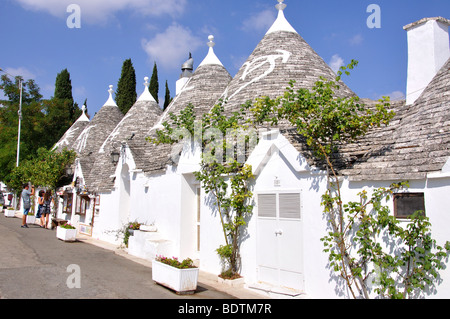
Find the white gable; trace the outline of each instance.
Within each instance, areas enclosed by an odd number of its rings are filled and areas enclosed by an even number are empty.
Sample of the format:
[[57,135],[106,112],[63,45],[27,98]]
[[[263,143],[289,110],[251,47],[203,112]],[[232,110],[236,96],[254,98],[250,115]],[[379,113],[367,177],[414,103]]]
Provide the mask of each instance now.
[[283,156],[294,171],[301,172],[311,171],[315,169],[308,165],[305,157],[301,155],[287,139],[277,130],[272,130],[261,134],[259,143],[251,154],[246,164],[252,165],[254,175],[259,175],[273,155],[278,154]]

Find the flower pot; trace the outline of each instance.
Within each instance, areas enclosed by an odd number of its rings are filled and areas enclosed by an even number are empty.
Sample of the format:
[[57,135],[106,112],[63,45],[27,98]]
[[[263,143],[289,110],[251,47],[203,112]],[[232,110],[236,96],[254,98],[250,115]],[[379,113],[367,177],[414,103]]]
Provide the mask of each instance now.
[[68,229],[58,226],[56,235],[58,239],[68,242],[75,242],[76,240],[77,229]]
[[11,218],[15,217],[15,211],[13,210],[5,210],[4,213],[5,217],[9,217]]
[[26,223],[29,224],[34,224],[36,221],[36,216],[34,215],[27,215],[26,219]]
[[157,283],[168,288],[174,290],[178,294],[193,294],[197,288],[199,268],[179,269],[154,260],[152,263],[152,279]]

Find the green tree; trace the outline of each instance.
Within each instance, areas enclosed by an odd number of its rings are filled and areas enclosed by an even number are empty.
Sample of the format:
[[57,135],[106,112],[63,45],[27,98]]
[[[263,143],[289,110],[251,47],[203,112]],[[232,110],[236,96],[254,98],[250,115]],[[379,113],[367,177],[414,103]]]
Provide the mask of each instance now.
[[169,89],[167,80],[166,79],[165,88],[165,99],[163,107],[163,111],[165,111],[170,104],[173,99],[174,98],[171,98]]
[[42,96],[39,88],[33,80],[24,81],[21,77],[16,77],[13,82],[8,76],[4,75],[1,78],[0,90],[5,94],[6,100],[0,100],[0,179],[8,184],[11,172],[16,165],[17,147],[19,117],[18,114],[20,102],[20,95],[19,82],[23,81],[22,86],[22,115],[21,128],[20,151],[20,157],[19,162],[34,155],[41,144],[41,140],[43,129],[43,121],[45,116],[42,110]]
[[[234,278],[240,275],[240,245],[246,230],[247,221],[253,212],[251,184],[254,177],[251,166],[244,164],[234,152],[237,139],[248,144],[250,139],[248,132],[252,131],[245,119],[250,103],[242,106],[240,112],[234,112],[230,117],[226,117],[223,104],[216,105],[210,112],[203,115],[201,121],[197,121],[193,105],[189,104],[179,115],[170,114],[171,123],[163,122],[164,130],[158,130],[156,138],[149,138],[150,142],[157,144],[172,144],[183,141],[199,143],[203,151],[200,165],[201,169],[193,174],[201,184],[206,193],[212,195],[215,202],[222,225],[225,243],[216,250],[225,265],[221,277],[228,278]],[[234,138],[223,138],[226,136]]]
[[149,87],[149,90],[152,95],[158,104],[159,104],[159,89],[158,72],[156,63],[155,61],[152,74]]
[[118,84],[116,94],[116,102],[119,108],[125,115],[129,110],[135,103],[137,99],[136,86],[136,77],[135,70],[132,63],[131,59],[126,59],[123,63],[121,74]]
[[21,165],[13,170],[10,183],[11,187],[17,191],[20,191],[23,184],[29,182],[38,187],[43,187],[53,189],[63,185],[62,181],[66,175],[66,168],[74,163],[76,156],[76,152],[65,149],[62,152],[40,148],[37,152],[36,158],[24,161]]
[[[72,93],[72,83],[71,79],[70,74],[66,68],[59,73],[57,75],[55,83],[55,90],[53,99],[61,103],[61,108],[66,107],[70,121],[73,123],[78,119],[82,112],[78,106],[74,101]],[[66,100],[69,103],[65,103]]]

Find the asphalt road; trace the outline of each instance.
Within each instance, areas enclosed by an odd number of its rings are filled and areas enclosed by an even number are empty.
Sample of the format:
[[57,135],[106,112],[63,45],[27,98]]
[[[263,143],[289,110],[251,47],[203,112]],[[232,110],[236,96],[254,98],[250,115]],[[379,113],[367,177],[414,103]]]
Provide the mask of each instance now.
[[17,218],[7,218],[0,214],[0,299],[184,299],[189,300],[214,299],[233,299],[234,297],[199,282],[196,294],[189,296],[178,296],[173,292],[153,282],[151,268],[132,261],[109,250],[79,241],[72,243],[67,243],[56,239],[56,230],[43,229],[36,225],[29,225],[29,229],[21,228],[21,220]]

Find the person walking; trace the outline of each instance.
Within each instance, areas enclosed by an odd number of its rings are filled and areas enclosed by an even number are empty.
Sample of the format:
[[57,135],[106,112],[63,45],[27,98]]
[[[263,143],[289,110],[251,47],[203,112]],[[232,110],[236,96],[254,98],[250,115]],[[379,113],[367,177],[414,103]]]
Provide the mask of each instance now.
[[28,226],[26,222],[26,219],[31,207],[31,196],[35,195],[35,190],[34,186],[31,186],[31,193],[29,190],[29,184],[24,184],[22,194],[21,194],[23,206],[23,212],[22,223],[21,227],[24,228],[28,228]]
[[44,195],[45,193],[42,189],[40,192],[39,190],[38,205],[38,210],[36,216],[36,218],[41,219],[41,227],[43,227],[42,218],[42,213],[44,205]]
[[41,211],[41,227],[48,228],[49,221],[49,217],[51,212],[51,204],[53,201],[52,193],[51,190],[47,190],[45,193],[43,201],[43,207]]

